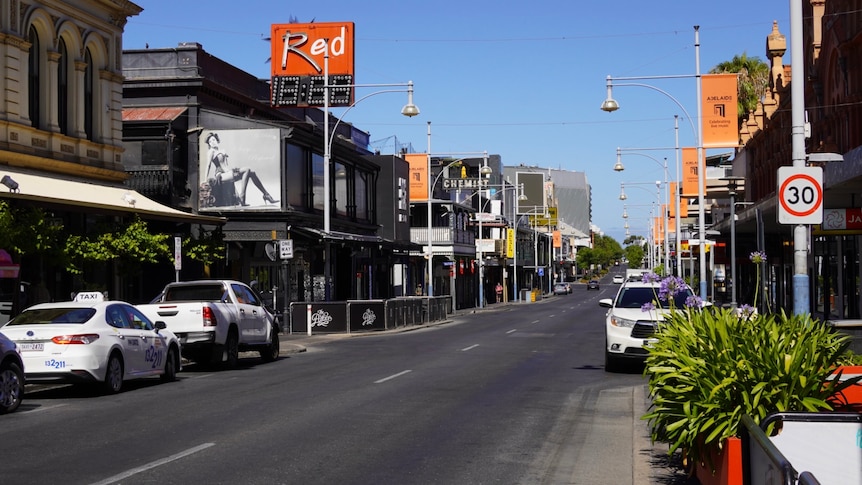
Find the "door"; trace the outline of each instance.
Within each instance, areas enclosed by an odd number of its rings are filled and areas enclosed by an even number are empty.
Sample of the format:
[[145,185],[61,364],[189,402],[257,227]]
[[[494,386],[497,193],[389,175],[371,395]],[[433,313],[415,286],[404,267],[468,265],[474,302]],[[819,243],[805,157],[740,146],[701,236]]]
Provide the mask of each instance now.
[[254,292],[244,285],[236,283],[232,283],[232,289],[237,299],[237,307],[240,315],[241,335],[240,341],[252,343],[266,342],[268,337],[266,325],[269,325],[268,313],[261,303]]
[[[144,346],[145,342],[139,330],[133,327],[132,323],[126,310],[121,304],[114,304],[106,307],[106,318],[109,325],[116,328],[120,344],[122,348],[124,363],[124,376],[130,376],[139,374],[144,368]],[[105,358],[107,362],[107,356]]]

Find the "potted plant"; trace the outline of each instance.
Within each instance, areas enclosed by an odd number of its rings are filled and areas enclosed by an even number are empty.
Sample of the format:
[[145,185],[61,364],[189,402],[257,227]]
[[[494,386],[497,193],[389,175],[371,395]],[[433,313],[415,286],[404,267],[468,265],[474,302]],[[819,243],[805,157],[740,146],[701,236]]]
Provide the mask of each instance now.
[[[666,317],[656,332],[657,341],[650,347],[645,367],[652,404],[644,419],[649,421],[652,439],[670,444],[669,454],[680,449],[689,468],[702,465],[701,473],[720,474],[716,467],[721,463],[723,450],[734,449],[739,453],[738,442],[734,443],[742,415],[747,414],[758,423],[769,414],[780,411],[811,411],[830,410],[829,398],[852,384],[852,380],[830,379],[838,360],[850,343],[849,339],[807,315],[758,314],[748,309],[725,309],[706,307],[676,311]],[[741,462],[735,474],[741,481]],[[711,481],[699,474],[702,484]]]

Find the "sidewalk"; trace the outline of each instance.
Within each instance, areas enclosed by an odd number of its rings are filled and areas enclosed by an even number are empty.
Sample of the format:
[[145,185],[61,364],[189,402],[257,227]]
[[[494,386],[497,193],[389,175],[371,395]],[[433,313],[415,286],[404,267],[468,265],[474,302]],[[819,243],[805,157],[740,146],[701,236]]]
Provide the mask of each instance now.
[[[629,401],[631,408],[631,445],[632,485],[699,485],[695,478],[686,477],[675,457],[667,456],[668,445],[663,443],[652,443],[649,434],[648,423],[640,418],[648,411],[649,401],[647,385],[631,387],[626,393],[631,392]],[[424,324],[401,327],[395,329],[371,332],[315,334],[310,336],[305,333],[280,334],[281,356],[304,352],[311,346],[338,339],[399,333],[450,323],[454,319],[481,312],[504,311],[512,307],[529,302],[509,302],[489,304],[484,308],[472,308],[456,310],[445,320]],[[548,301],[554,296],[546,295],[541,300],[528,303],[534,305]],[[574,476],[571,483],[582,483]],[[630,461],[627,459],[619,463]]]

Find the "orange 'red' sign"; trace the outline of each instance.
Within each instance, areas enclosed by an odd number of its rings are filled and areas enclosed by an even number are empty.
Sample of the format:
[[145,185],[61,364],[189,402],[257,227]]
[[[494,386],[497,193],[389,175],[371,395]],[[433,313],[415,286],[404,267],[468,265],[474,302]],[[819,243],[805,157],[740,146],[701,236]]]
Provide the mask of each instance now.
[[330,96],[330,106],[349,106],[353,100],[354,66],[354,24],[350,22],[331,23],[277,24],[271,25],[271,46],[272,106],[322,106],[324,102],[324,78],[328,69]]

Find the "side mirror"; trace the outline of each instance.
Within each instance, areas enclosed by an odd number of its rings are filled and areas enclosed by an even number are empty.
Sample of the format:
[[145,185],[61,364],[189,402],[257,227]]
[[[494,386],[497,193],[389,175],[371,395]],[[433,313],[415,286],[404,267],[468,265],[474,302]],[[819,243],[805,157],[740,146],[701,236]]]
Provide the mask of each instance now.
[[157,321],[155,322],[154,323],[154,327],[157,331],[160,330],[166,329],[167,327],[166,323],[163,321]]

